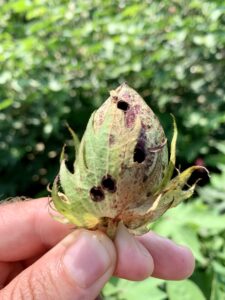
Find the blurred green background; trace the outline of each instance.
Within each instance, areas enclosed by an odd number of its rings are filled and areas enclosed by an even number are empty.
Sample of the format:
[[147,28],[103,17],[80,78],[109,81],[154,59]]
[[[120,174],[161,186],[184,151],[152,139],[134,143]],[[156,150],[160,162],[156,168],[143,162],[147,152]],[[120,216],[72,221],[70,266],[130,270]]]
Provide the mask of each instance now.
[[225,298],[225,120],[225,0],[212,1],[200,0],[148,1],[70,0],[0,0],[0,195],[1,199],[21,195],[33,197],[47,195],[46,185],[52,181],[58,170],[59,154],[64,143],[71,144],[70,136],[65,126],[66,121],[81,137],[91,112],[99,106],[108,96],[108,91],[125,81],[142,95],[160,119],[168,137],[171,137],[172,125],[170,113],[175,115],[179,131],[179,137],[177,151],[177,166],[182,169],[192,164],[203,164],[210,170],[211,176],[209,181],[204,173],[199,174],[203,179],[194,198],[167,213],[152,226],[155,231],[176,241],[190,246],[195,255],[197,263],[195,272],[189,280],[174,282],[151,279],[137,283],[114,278],[105,286],[104,293],[106,299],[119,300],[135,299],[172,300],[220,300]]

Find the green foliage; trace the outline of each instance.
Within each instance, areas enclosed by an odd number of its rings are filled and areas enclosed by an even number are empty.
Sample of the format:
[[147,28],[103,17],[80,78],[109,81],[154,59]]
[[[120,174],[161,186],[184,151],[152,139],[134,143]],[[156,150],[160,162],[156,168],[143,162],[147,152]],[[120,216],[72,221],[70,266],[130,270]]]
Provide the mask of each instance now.
[[187,1],[135,1],[99,1],[39,0],[31,1],[23,0],[9,1],[1,0],[0,23],[0,160],[1,179],[0,192],[3,197],[12,196],[19,193],[33,196],[42,191],[57,171],[57,156],[65,139],[69,137],[63,125],[66,120],[80,136],[92,111],[107,98],[107,91],[125,80],[138,91],[151,105],[156,113],[160,115],[167,133],[171,131],[170,111],[175,115],[179,128],[178,157],[182,165],[188,164],[200,157],[204,159],[210,154],[217,154],[216,144],[225,135],[225,129],[222,125],[225,119],[224,65],[225,67],[224,50],[225,41],[224,30],[225,25],[223,1],[201,1],[197,0]]
[[167,284],[167,288],[168,298],[172,300],[181,300],[179,299],[188,300],[193,299],[202,300],[206,300],[206,299],[201,291],[196,284],[189,280],[184,280],[181,285],[179,282],[168,282]]
[[46,185],[57,174],[59,155],[64,142],[71,144],[70,136],[64,126],[66,120],[81,137],[91,112],[96,108],[108,97],[107,91],[126,81],[144,97],[162,121],[167,135],[172,131],[170,112],[174,114],[178,127],[178,162],[183,168],[194,162],[205,165],[213,171],[209,183],[199,190],[199,198],[170,211],[154,225],[153,229],[166,236],[191,247],[197,260],[196,271],[188,281],[173,283],[151,279],[137,284],[120,280],[106,287],[107,299],[125,299],[140,298],[143,293],[143,298],[176,300],[180,292],[191,299],[221,300],[225,298],[225,248],[224,244],[225,232],[224,210],[225,196],[224,184],[225,180],[225,88],[224,84],[225,62],[225,0],[181,0],[147,1],[71,0],[0,0],[0,198],[18,195],[35,196],[46,193]]
[[216,208],[218,212],[222,214],[223,213],[225,212],[225,164],[223,165],[219,165],[219,169],[221,170],[221,173],[217,174],[213,174],[210,179],[210,184],[205,186],[204,188],[199,189],[199,193],[201,197],[204,201],[206,203],[212,208]]
[[120,279],[112,278],[109,283],[105,286],[104,291],[104,295],[105,299],[110,300],[125,300],[123,299],[135,300],[137,299],[144,300],[148,299],[150,295],[152,299],[157,300],[161,300],[165,299],[165,292],[162,290],[160,288],[161,281],[156,279],[147,279],[143,281],[139,282],[134,282]]

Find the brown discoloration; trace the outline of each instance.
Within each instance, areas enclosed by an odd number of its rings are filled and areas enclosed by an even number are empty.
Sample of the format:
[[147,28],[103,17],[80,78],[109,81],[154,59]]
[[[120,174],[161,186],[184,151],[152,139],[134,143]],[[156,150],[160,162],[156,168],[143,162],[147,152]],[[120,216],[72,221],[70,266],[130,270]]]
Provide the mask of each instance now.
[[125,117],[125,124],[127,128],[132,128],[135,122],[136,117],[139,115],[140,111],[140,105],[133,105],[135,106],[131,106],[129,110],[126,112]]
[[104,113],[102,112],[100,112],[98,116],[98,126],[101,126],[104,120]]
[[112,100],[113,103],[116,103],[118,100],[118,96],[116,91],[115,90],[111,90],[113,91],[110,91],[110,96]]
[[115,142],[115,136],[112,134],[110,134],[109,137],[109,145],[112,146]]
[[133,108],[136,114],[140,114],[139,113],[141,110],[141,106],[138,104],[136,104],[136,106],[135,104]]
[[125,123],[127,128],[129,128],[133,127],[135,121],[136,115],[133,111],[134,110],[130,110],[129,113],[128,112],[125,116],[125,121],[126,121]]
[[143,179],[143,183],[145,183],[147,181],[148,177],[148,175],[144,174]]
[[148,152],[147,158],[147,162],[146,162],[148,166],[148,167],[152,165],[154,161],[155,157],[156,154],[153,152]]

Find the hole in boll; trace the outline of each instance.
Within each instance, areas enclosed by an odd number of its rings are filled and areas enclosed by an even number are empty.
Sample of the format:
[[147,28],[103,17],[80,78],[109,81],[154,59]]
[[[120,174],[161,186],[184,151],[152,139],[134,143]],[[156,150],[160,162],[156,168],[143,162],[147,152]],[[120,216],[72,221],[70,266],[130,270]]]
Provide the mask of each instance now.
[[146,156],[144,149],[139,146],[137,146],[134,151],[134,155],[133,158],[134,162],[142,163],[145,160]]
[[95,187],[95,186],[91,188],[90,191],[90,196],[93,201],[98,202],[104,200],[104,198],[105,196],[103,191],[101,187],[97,186],[99,187]]
[[103,189],[104,189],[112,193],[114,193],[116,190],[116,181],[111,177],[113,176],[108,175],[106,177],[105,175],[102,179],[101,186],[102,184]]
[[123,110],[123,111],[127,111],[129,108],[129,104],[127,102],[120,100],[119,102],[118,100],[117,107],[117,108]]

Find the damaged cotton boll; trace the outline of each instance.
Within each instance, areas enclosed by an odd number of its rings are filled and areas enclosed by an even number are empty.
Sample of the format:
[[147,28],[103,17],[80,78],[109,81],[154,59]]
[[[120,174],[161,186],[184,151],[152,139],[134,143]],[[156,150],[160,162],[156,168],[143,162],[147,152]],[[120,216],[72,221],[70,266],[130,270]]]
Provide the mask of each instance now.
[[188,198],[193,194],[196,185],[183,189],[193,171],[203,167],[197,166],[191,167],[171,179],[175,165],[176,140],[177,136],[176,124],[174,119],[174,135],[171,144],[170,159],[168,159],[167,139],[159,121],[151,109],[136,91],[131,88],[126,84],[122,84],[115,90],[110,92],[110,96],[97,111],[92,114],[83,137],[80,143],[74,132],[69,128],[75,144],[76,156],[73,174],[68,170],[65,163],[64,149],[61,156],[61,164],[59,174],[54,182],[52,190],[52,199],[56,210],[62,214],[65,220],[79,227],[90,229],[99,229],[105,232],[113,239],[119,222],[123,223],[130,231],[136,234],[144,233],[149,230],[147,225],[158,218],[168,209]]

